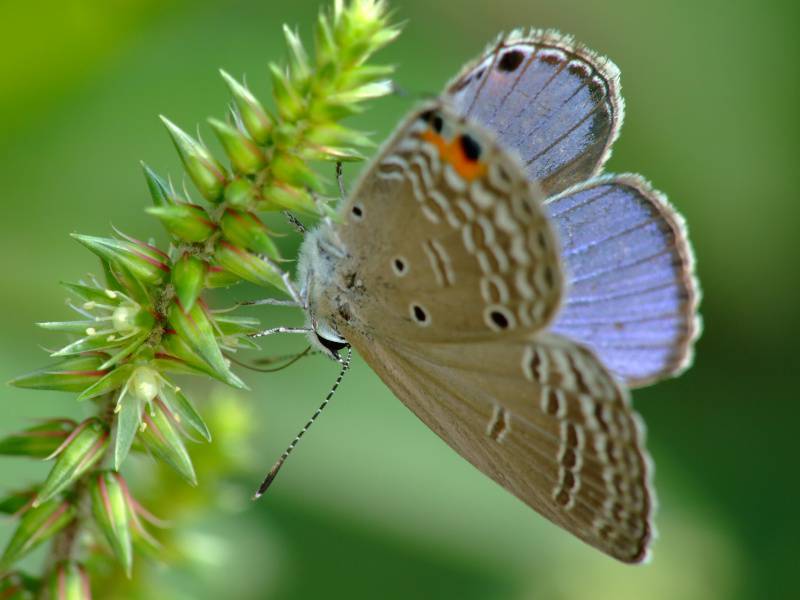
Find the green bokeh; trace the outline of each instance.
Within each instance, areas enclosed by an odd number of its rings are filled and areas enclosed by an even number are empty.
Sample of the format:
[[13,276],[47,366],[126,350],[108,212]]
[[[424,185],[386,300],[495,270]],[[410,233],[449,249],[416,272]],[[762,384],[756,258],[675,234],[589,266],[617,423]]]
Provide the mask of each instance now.
[[[609,170],[641,172],[668,194],[688,220],[698,258],[705,326],[695,367],[682,378],[635,393],[635,402],[648,424],[649,444],[657,465],[660,536],[651,565],[635,568],[620,566],[554,528],[461,460],[397,401],[359,360],[327,414],[306,439],[265,501],[196,521],[186,542],[203,567],[174,574],[172,598],[338,598],[771,598],[791,595],[800,551],[797,425],[800,415],[796,382],[800,270],[797,266],[799,89],[795,59],[800,53],[798,5],[754,1],[646,2],[631,0],[541,2],[528,0],[397,0],[397,15],[407,23],[405,35],[381,57],[398,65],[398,82],[414,95],[432,93],[499,31],[521,26],[557,27],[612,57],[622,69],[628,115]],[[156,115],[163,113],[185,128],[223,111],[228,99],[216,68],[246,75],[255,91],[266,92],[266,61],[284,56],[280,26],[284,21],[309,31],[318,2],[104,2],[72,1],[0,4],[0,180],[2,192],[2,377],[8,379],[45,361],[39,347],[58,343],[30,323],[67,317],[58,280],[73,280],[96,267],[90,255],[67,237],[70,232],[104,235],[113,224],[140,238],[162,233],[142,211],[148,200],[138,161],[144,158],[161,172],[180,173],[176,156]],[[335,376],[335,364],[311,359],[279,374],[248,377],[254,391],[244,399],[258,416],[246,483],[255,483],[317,404]],[[2,388],[0,421],[5,432],[32,417],[81,414],[70,396]],[[388,98],[359,120],[382,139],[413,102],[409,98]],[[41,477],[44,465],[1,460],[0,486],[7,489]],[[292,312],[261,312],[266,324],[300,321]],[[298,340],[277,340],[266,347],[278,353],[299,346]],[[0,538],[6,539],[10,525],[0,523]]]

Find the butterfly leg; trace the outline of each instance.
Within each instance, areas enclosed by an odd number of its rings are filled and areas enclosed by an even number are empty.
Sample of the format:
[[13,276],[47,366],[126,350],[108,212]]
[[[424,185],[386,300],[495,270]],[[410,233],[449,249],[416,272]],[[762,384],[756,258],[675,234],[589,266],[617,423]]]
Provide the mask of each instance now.
[[302,328],[280,327],[274,327],[276,328],[267,329],[259,332],[253,333],[248,335],[248,337],[253,338],[265,337],[270,335],[283,333],[306,334],[312,331],[310,328]]
[[244,301],[237,303],[236,307],[249,306],[258,306],[263,305],[278,306],[299,307],[302,305],[293,300],[281,300],[273,298],[265,298],[256,300]]
[[287,220],[295,229],[298,233],[303,234],[307,233],[307,228],[297,219],[298,218],[286,209],[283,213]]
[[343,175],[343,163],[340,161],[336,161],[336,177],[340,194],[340,199],[343,203],[346,199],[347,195],[344,184]]

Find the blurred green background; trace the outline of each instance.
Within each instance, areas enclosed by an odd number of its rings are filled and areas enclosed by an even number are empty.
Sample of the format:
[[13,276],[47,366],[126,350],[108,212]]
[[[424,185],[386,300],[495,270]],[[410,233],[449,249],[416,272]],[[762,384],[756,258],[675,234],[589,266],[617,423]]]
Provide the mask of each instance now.
[[[336,374],[336,365],[315,357],[274,375],[245,374],[254,391],[235,400],[207,386],[193,386],[195,398],[217,395],[213,408],[222,427],[252,429],[250,442],[236,447],[228,475],[201,478],[201,491],[216,499],[213,509],[188,511],[177,537],[195,561],[170,570],[138,564],[136,574],[153,582],[150,598],[586,598],[776,598],[792,596],[800,560],[798,401],[798,205],[798,4],[748,1],[676,1],[396,0],[397,18],[407,21],[405,34],[379,58],[398,64],[398,83],[412,92],[432,93],[501,30],[530,25],[559,28],[612,58],[621,68],[628,115],[609,170],[641,172],[667,193],[687,218],[698,258],[705,326],[694,368],[679,379],[636,392],[634,402],[648,423],[649,445],[657,465],[659,539],[650,566],[622,567],[556,529],[460,459],[397,401],[361,361],[263,502],[249,504],[249,492],[323,397]],[[190,2],[60,0],[0,3],[0,162],[2,271],[0,373],[5,380],[47,362],[39,346],[53,347],[57,339],[31,326],[34,321],[67,317],[59,280],[74,280],[97,268],[90,255],[67,237],[70,232],[105,235],[113,224],[138,237],[165,239],[157,223],[142,213],[149,201],[138,163],[143,158],[160,172],[180,173],[177,158],[156,115],[163,113],[188,130],[207,116],[223,114],[228,99],[217,69],[245,75],[252,88],[266,97],[266,62],[284,57],[281,23],[297,24],[307,34],[319,5],[317,0]],[[36,416],[81,415],[71,396],[0,388],[0,422],[5,432]],[[414,101],[400,97],[378,101],[358,122],[382,139]],[[14,488],[42,476],[44,465],[1,459],[0,488]],[[182,484],[160,477],[170,492],[160,508],[174,517]],[[266,325],[300,322],[296,313],[261,311]],[[302,347],[299,339],[275,340],[264,346],[268,354]],[[144,486],[157,487],[145,465],[133,466]],[[236,297],[257,297],[257,291],[240,287]],[[10,533],[10,523],[0,523],[0,542]]]

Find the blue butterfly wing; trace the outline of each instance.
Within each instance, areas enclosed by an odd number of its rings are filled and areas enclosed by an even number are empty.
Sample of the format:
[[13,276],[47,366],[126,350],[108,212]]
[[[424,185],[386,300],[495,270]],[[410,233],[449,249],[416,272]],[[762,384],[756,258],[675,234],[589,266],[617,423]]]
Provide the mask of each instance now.
[[691,362],[692,348],[701,327],[696,313],[699,300],[699,289],[693,273],[693,256],[682,219],[662,196],[637,175],[616,175],[590,180],[546,201],[549,212],[559,234],[568,283],[565,303],[552,327],[553,331],[590,347],[616,376],[633,386],[644,385],[682,371]]
[[513,34],[503,39],[475,63],[468,65],[445,90],[457,111],[494,131],[502,145],[519,155],[531,179],[539,183],[547,195],[556,194],[598,173],[609,155],[611,145],[617,137],[623,118],[624,106],[619,90],[619,71],[612,62],[574,44],[570,38],[548,31],[524,35]]

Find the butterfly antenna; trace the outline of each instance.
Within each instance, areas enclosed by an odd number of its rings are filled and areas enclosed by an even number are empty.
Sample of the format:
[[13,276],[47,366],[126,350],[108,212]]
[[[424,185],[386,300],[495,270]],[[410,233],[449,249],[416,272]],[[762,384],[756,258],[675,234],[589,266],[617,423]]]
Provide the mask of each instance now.
[[223,353],[225,357],[233,363],[237,365],[255,372],[270,373],[281,371],[291,366],[302,358],[311,354],[311,346],[308,346],[303,352],[257,360],[256,364],[268,365],[283,361],[288,361],[277,367],[261,367],[252,365],[239,360],[230,353]]
[[352,354],[352,347],[346,345],[347,355],[341,362],[342,366],[339,375],[324,400],[309,420],[296,436],[273,466],[254,495],[253,500],[260,498],[267,490],[277,475],[280,469],[288,457],[297,445],[302,437],[319,416],[333,397],[345,374],[349,370]]

